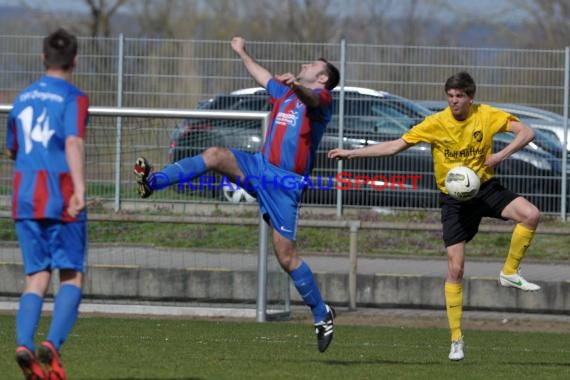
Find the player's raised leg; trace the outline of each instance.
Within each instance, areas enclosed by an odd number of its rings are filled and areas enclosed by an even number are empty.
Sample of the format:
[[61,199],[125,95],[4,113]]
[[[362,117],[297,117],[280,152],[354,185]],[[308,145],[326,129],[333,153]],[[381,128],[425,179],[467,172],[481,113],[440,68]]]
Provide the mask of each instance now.
[[201,154],[183,159],[166,166],[159,172],[153,172],[153,165],[144,157],[138,157],[135,162],[133,171],[135,176],[138,187],[138,192],[141,198],[146,198],[152,195],[155,190],[162,190],[173,184],[180,184],[179,187],[211,170],[227,176],[230,180],[234,181],[236,177],[243,178],[243,174],[240,169],[236,161],[233,151],[227,148],[221,147],[210,147]]
[[506,287],[513,287],[525,291],[536,291],[540,290],[540,286],[526,280],[520,273],[520,264],[524,257],[526,252],[532,241],[540,218],[540,212],[535,206],[523,197],[517,197],[504,208],[501,215],[506,218],[518,222],[513,231],[508,254],[504,265],[499,275],[499,284]]

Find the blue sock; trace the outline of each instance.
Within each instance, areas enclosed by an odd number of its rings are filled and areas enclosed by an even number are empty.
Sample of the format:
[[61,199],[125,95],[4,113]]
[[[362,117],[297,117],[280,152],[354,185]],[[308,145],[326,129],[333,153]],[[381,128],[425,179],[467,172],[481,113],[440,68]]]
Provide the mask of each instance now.
[[35,352],[34,337],[41,315],[43,300],[41,296],[35,293],[26,293],[21,296],[19,303],[19,308],[16,317],[16,341],[18,346],[26,346],[30,351]]
[[187,182],[203,174],[208,170],[201,154],[193,157],[186,158],[176,162],[163,168],[162,171],[168,178],[169,185],[182,182],[183,183]]
[[73,285],[63,285],[59,290],[56,296],[52,318],[52,320],[48,334],[47,340],[52,343],[54,347],[58,350],[66,339],[76,322],[78,317],[78,310],[81,299],[81,289]]
[[296,288],[306,305],[308,305],[311,309],[315,323],[324,320],[327,314],[326,307],[313,274],[309,266],[303,261],[302,261],[300,266],[296,269],[289,273],[290,276],[293,281]]

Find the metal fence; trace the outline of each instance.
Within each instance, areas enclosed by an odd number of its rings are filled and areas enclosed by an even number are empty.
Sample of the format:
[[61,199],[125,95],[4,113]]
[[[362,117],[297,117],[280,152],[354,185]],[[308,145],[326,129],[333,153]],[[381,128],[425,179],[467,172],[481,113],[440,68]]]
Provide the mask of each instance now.
[[[253,42],[248,42],[248,50],[261,63],[276,73],[299,70],[301,64],[322,56],[343,68],[345,85],[364,87],[391,92],[414,100],[431,99],[443,99],[443,83],[454,71],[467,70],[473,75],[478,85],[477,100],[524,104],[547,109],[562,114],[564,107],[564,83],[567,62],[565,50],[530,50],[351,44],[348,40],[338,44],[321,43]],[[199,102],[216,94],[252,86],[253,82],[232,50],[228,41],[145,39],[119,37],[115,38],[80,38],[79,62],[74,81],[89,94],[93,105],[159,108],[195,108]],[[36,36],[0,36],[0,103],[10,103],[14,95],[43,72],[40,57],[42,37]]]
[[[87,140],[87,177],[90,206],[97,206],[99,201],[110,203],[116,211],[126,203],[142,204],[136,193],[132,172],[133,161],[139,155],[144,155],[159,168],[173,160],[172,138],[175,128],[187,122],[186,117],[191,115],[180,110],[194,110],[203,101],[219,94],[255,85],[226,41],[195,41],[120,38],[115,39],[81,38],[79,64],[73,81],[90,96],[92,107],[100,112],[91,112]],[[569,55],[567,50],[470,49],[409,46],[386,46],[343,43],[335,44],[265,43],[249,42],[248,49],[258,61],[276,73],[299,70],[300,64],[322,56],[342,68],[344,85],[385,91],[414,100],[439,100],[444,97],[443,83],[452,73],[462,70],[471,72],[478,84],[477,100],[520,104],[537,107],[567,116]],[[354,193],[357,199],[347,198],[350,192],[329,191],[329,197],[310,199],[313,204],[328,207],[338,207],[338,201],[360,207],[437,208],[437,197],[429,161],[429,147],[418,146],[416,151],[410,150],[398,161],[391,158],[366,161],[358,168],[347,162],[343,170],[364,175],[420,175],[429,184],[403,198],[397,189],[392,193],[366,189]],[[514,158],[520,164],[526,162],[515,175],[506,173],[502,178],[541,205],[543,211],[566,215],[565,192],[566,169],[564,154],[549,157],[528,152]],[[41,36],[0,36],[0,104],[0,123],[6,124],[6,113],[15,95],[44,72],[40,62]],[[90,256],[94,263],[130,265],[142,263],[146,266],[169,265],[175,268],[209,268],[218,257],[208,256],[208,261],[173,250],[167,251],[146,247],[146,251],[137,246],[114,250],[104,247]],[[178,205],[224,202],[224,192],[207,186],[198,191],[175,187],[158,193],[144,203]],[[0,205],[7,211],[12,184],[12,162],[0,157]],[[348,127],[354,119],[363,124],[370,122],[357,106],[351,115],[348,106],[344,115],[335,115],[338,124],[341,119]],[[326,177],[331,170],[323,156],[330,147],[325,140],[313,174]],[[197,151],[219,141],[212,137],[192,146]],[[121,107],[113,113],[101,112],[105,107]],[[229,258],[228,268],[236,269],[236,258]],[[390,166],[399,161],[399,166],[376,167],[378,160]],[[9,252],[11,261],[19,261],[15,250]],[[6,128],[0,128],[0,138],[4,141]],[[145,108],[133,117],[132,108]],[[156,206],[152,213],[161,213],[161,206]],[[115,230],[120,224],[116,223],[107,228]],[[288,301],[288,294],[276,298]],[[333,132],[329,137],[343,138]],[[216,297],[205,295],[209,302]],[[282,283],[273,287],[283,289]],[[558,127],[567,127],[566,121]],[[532,167],[542,170],[531,172]]]
[[[414,100],[443,99],[443,83],[454,71],[467,70],[473,75],[478,85],[477,100],[520,104],[540,108],[567,115],[567,92],[568,52],[564,50],[533,50],[433,47],[351,44],[345,41],[338,44],[267,42],[248,42],[248,50],[261,63],[276,73],[299,70],[300,64],[322,56],[342,68],[344,85],[385,91]],[[219,94],[255,85],[227,41],[204,41],[121,38],[81,38],[79,62],[73,81],[90,96],[92,107],[143,107],[147,109],[194,109],[203,101]],[[177,125],[186,122],[181,118],[116,118],[94,115],[90,121],[87,150],[89,190],[90,197],[106,200],[137,200],[130,174],[132,161],[139,154],[145,154],[158,168],[172,160],[172,134]],[[566,198],[562,195],[565,190],[566,168],[565,151],[557,157],[533,156],[529,151],[525,157],[515,157],[516,172],[506,172],[502,178],[521,193],[532,198],[546,212],[565,214]],[[401,166],[376,166],[371,161],[356,168],[347,163],[345,169],[371,176],[420,175],[426,184],[411,196],[402,197],[400,192],[359,191],[356,201],[346,191],[338,200],[357,206],[372,206],[437,208],[432,169],[424,167],[425,159],[411,154],[403,157]],[[40,58],[42,36],[0,36],[0,103],[10,104],[16,93],[43,73]],[[206,188],[200,192],[175,191],[161,192],[159,199],[176,202],[196,201],[209,202],[224,199],[219,191]],[[0,195],[8,195],[10,190],[10,164],[2,159],[2,177],[0,181]],[[331,199],[324,199],[321,194],[310,202],[318,205],[335,206],[337,199],[335,192],[327,192]],[[326,164],[321,158],[315,168],[315,174],[327,177]],[[197,150],[207,146],[211,139],[194,146]],[[319,154],[323,157],[329,147],[324,143]],[[341,118],[347,124],[349,114]]]

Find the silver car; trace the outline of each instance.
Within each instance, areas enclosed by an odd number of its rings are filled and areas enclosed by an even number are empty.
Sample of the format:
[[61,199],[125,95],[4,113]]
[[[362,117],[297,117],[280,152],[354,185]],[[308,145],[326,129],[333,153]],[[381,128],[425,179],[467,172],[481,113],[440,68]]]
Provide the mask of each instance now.
[[[550,139],[555,138],[562,146],[564,142],[564,120],[563,116],[553,112],[538,108],[515,104],[508,103],[488,102],[483,102],[494,107],[499,108],[516,116],[534,129],[542,132],[540,139]],[[415,102],[435,112],[439,111],[447,107],[447,101],[437,101],[430,100],[426,101],[417,101]],[[567,151],[570,151],[570,130],[567,130]]]

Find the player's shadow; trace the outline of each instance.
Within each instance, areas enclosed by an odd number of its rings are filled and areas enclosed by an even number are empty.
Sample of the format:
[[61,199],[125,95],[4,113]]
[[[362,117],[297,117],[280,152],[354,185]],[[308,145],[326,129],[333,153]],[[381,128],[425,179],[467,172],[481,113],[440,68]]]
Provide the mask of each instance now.
[[161,378],[151,377],[114,377],[110,378],[98,378],[98,380],[158,380],[156,379],[165,380],[205,380],[204,378],[196,377],[171,377],[167,378],[159,377]]
[[[352,366],[365,364],[372,365],[399,365],[397,366],[406,365],[440,365],[443,363],[449,363],[449,360],[435,361],[409,361],[387,360],[378,359],[378,360],[336,360],[324,360],[326,364],[337,366]],[[505,362],[504,365],[530,366],[555,367],[570,367],[570,362],[523,362],[525,363],[517,362]],[[480,362],[464,361],[458,362],[463,366],[480,365]]]
[[533,366],[554,367],[570,367],[570,361],[561,363],[547,362],[506,362],[503,364],[507,365],[526,366]]
[[377,360],[326,360],[324,361],[326,364],[338,366],[347,366],[364,365],[406,365],[438,365],[442,363],[438,361],[408,361],[386,360],[379,359]]

